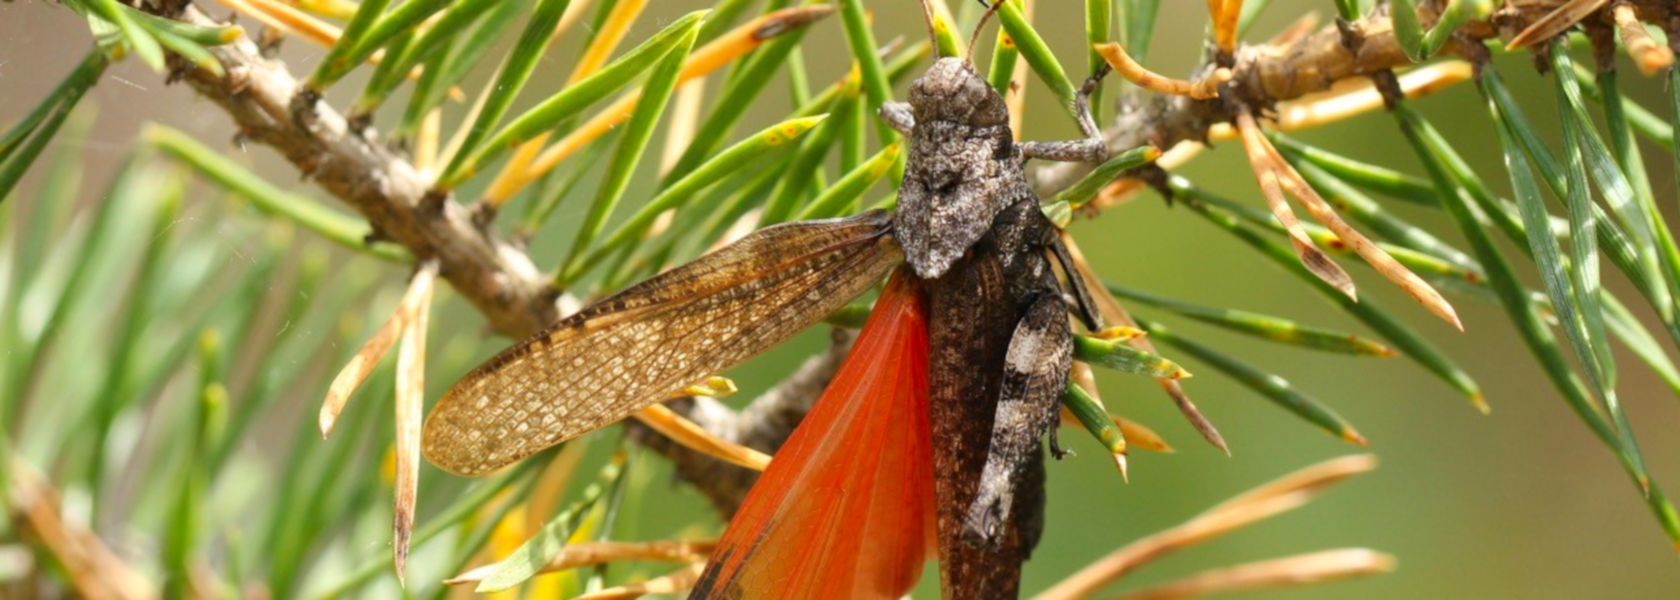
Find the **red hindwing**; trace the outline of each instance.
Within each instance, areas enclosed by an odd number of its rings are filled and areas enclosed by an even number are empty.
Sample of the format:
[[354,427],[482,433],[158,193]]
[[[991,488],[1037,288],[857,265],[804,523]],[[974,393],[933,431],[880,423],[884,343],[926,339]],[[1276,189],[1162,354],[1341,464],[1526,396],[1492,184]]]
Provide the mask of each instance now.
[[816,405],[778,452],[729,525],[692,598],[898,599],[914,586],[932,547],[934,521],[928,397],[928,349],[925,301],[900,272],[888,283],[850,353]]

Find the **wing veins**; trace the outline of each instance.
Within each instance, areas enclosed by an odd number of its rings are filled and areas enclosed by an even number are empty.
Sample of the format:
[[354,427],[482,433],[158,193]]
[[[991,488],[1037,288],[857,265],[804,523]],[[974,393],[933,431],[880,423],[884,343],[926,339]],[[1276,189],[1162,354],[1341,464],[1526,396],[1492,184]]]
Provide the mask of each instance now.
[[[710,255],[727,262],[721,266],[692,263],[604,300],[511,349],[470,373],[439,401],[427,423],[424,447],[427,457],[444,469],[463,474],[483,474],[547,447],[619,419],[698,378],[720,372],[796,334],[878,281],[887,269],[901,258],[879,215],[865,215],[845,221],[814,224],[810,229],[776,228],[760,231],[751,246],[726,248]],[[702,293],[670,287],[683,283],[705,283]],[[774,253],[771,261],[753,253],[761,248]]]

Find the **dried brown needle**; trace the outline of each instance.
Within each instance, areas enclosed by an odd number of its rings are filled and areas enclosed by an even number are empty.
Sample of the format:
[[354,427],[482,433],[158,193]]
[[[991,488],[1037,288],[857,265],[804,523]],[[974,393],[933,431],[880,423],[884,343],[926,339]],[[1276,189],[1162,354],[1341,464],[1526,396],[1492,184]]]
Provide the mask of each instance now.
[[395,389],[395,446],[396,466],[394,492],[393,545],[394,567],[400,584],[405,583],[405,568],[414,523],[420,461],[420,438],[423,418],[425,389],[424,385],[425,351],[432,286],[436,271],[436,263],[428,260],[414,278],[419,284],[411,284],[411,291],[417,289],[420,296],[413,312],[406,324],[397,356]]
[[1673,65],[1675,60],[1674,51],[1656,41],[1638,18],[1634,7],[1630,4],[1620,3],[1612,7],[1612,15],[1627,52],[1644,75],[1651,76]]
[[1552,38],[1563,33],[1594,12],[1606,5],[1609,0],[1569,0],[1534,22],[1511,39],[1506,48],[1512,50],[1522,49]]
[[1222,67],[1217,68],[1202,79],[1194,82],[1172,78],[1152,72],[1135,61],[1118,42],[1108,42],[1092,46],[1118,74],[1142,88],[1165,94],[1186,96],[1198,100],[1218,97],[1218,86],[1233,79],[1233,74],[1230,69]]
[[[551,560],[539,569],[538,573],[548,573],[621,561],[655,561],[691,563],[704,561],[716,546],[716,540],[696,541],[659,541],[637,542],[600,541],[568,544]],[[489,576],[495,570],[496,564],[470,570],[443,582],[449,585],[476,583]]]
[[143,573],[125,562],[93,531],[71,519],[66,519],[61,509],[60,495],[47,479],[27,462],[14,456],[1,458],[10,461],[10,481],[6,488],[13,531],[24,533],[23,538],[41,546],[44,555],[51,557],[67,579],[76,596],[96,600],[149,600],[156,597],[157,585],[149,581]]
[[1264,135],[1252,115],[1245,112],[1239,115],[1237,122],[1250,161],[1273,213],[1289,232],[1303,263],[1318,276],[1350,296],[1355,297],[1351,278],[1311,243],[1283,199],[1283,191],[1299,200],[1312,216],[1327,227],[1345,244],[1380,273],[1394,283],[1428,310],[1461,331],[1463,326],[1451,304],[1435,289],[1342,219],[1328,201],[1324,200],[1282,156]]
[[1251,114],[1244,112],[1237,115],[1237,127],[1242,136],[1244,148],[1264,198],[1273,215],[1285,229],[1293,247],[1303,266],[1319,278],[1350,298],[1357,299],[1356,289],[1350,276],[1313,243],[1287,202],[1282,181],[1285,168],[1268,150],[1270,146]]
[[[1103,318],[1110,323],[1139,328],[1137,323],[1094,274],[1073,239],[1064,232],[1061,237],[1072,258],[1079,276],[1083,278],[1094,299]],[[1204,439],[1226,454],[1230,454],[1229,447],[1215,426],[1205,417],[1191,400],[1177,379],[1160,379],[1156,382],[1165,390],[1178,409]],[[1140,337],[1127,342],[1133,347],[1158,354],[1148,337]]]
[[575,600],[622,600],[640,597],[649,594],[673,594],[692,589],[705,568],[705,562],[696,562],[673,572],[641,582],[608,588],[578,596]]
[[[512,196],[574,154],[584,146],[627,120],[634,110],[640,98],[639,90],[625,95],[598,113],[561,140],[545,148],[546,134],[521,145],[484,194],[484,201],[498,207]],[[782,9],[762,16],[735,28],[690,54],[685,60],[676,84],[680,86],[696,78],[705,76],[751,51],[767,40],[831,14],[835,9],[827,4]]]
[[770,457],[761,452],[720,438],[661,404],[653,404],[633,414],[637,420],[681,445],[706,455],[740,466],[758,471],[764,470],[770,462]]
[[1085,598],[1114,581],[1157,559],[1178,550],[1204,542],[1302,506],[1337,483],[1375,468],[1377,460],[1369,455],[1355,455],[1329,460],[1301,470],[1235,497],[1210,509],[1182,524],[1136,541],[1098,560],[1038,596],[1033,600],[1075,600]]
[[[1382,108],[1383,102],[1381,95],[1369,79],[1342,80],[1328,90],[1281,103],[1276,108],[1275,129],[1286,132],[1330,124]],[[1469,79],[1474,75],[1472,66],[1464,61],[1446,60],[1419,67],[1399,76],[1400,86],[1407,99],[1423,97]],[[1209,138],[1215,140],[1236,138],[1241,134],[1228,124],[1219,124],[1209,129]]]
[[[1215,46],[1224,54],[1228,56],[1233,55],[1236,49],[1241,10],[1244,3],[1243,0],[1223,0],[1218,3],[1218,10],[1213,12]],[[1210,1],[1210,11],[1214,3]]]
[[323,438],[330,433],[339,415],[352,395],[362,384],[400,336],[428,303],[437,273],[437,262],[425,260],[417,269],[410,281],[408,289],[392,314],[371,339],[366,342],[340,371],[330,385],[319,414],[318,422]]
[[1182,600],[1224,592],[1251,591],[1309,585],[1391,572],[1397,561],[1390,555],[1363,548],[1346,548],[1319,552],[1257,562],[1210,570],[1168,583],[1119,596],[1113,600]]
[[256,19],[266,25],[291,35],[297,36],[327,47],[333,46],[342,35],[341,29],[306,13],[290,5],[274,0],[217,0],[242,14]]

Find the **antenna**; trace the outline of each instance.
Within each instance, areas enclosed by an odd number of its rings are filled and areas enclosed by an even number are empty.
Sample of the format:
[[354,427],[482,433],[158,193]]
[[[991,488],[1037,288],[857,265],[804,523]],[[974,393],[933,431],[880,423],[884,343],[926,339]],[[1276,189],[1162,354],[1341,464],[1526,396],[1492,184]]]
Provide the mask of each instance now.
[[1006,2],[1011,0],[992,0],[989,4],[987,0],[978,0],[983,6],[987,6],[987,10],[976,24],[971,36],[967,50],[968,55],[964,60],[972,65],[972,55],[977,44],[979,36],[989,18]]
[[935,49],[935,53],[937,54],[938,41],[936,31],[936,19],[935,12],[931,4],[931,0],[921,0],[920,4],[924,15],[924,19],[927,29],[929,37],[929,41]]

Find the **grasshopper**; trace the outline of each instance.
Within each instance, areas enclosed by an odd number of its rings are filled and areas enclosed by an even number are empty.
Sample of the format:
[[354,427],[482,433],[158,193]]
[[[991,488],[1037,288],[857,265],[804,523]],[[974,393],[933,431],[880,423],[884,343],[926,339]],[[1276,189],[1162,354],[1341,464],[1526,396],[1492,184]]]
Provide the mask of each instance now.
[[[749,495],[723,538],[693,597],[900,597],[915,581],[933,529],[946,598],[1009,598],[1017,596],[1021,567],[1041,536],[1044,506],[1042,438],[1059,457],[1053,430],[1072,361],[1071,314],[1093,331],[1102,323],[1060,237],[1025,178],[1024,164],[1031,159],[1100,163],[1108,152],[1088,109],[1088,97],[1104,73],[1093,75],[1080,90],[1076,104],[1083,140],[1016,143],[1005,102],[966,58],[941,57],[909,89],[908,102],[885,103],[878,115],[910,143],[896,211],[871,211],[845,218],[779,224],[600,300],[493,358],[464,377],[438,402],[424,429],[422,449],[438,467],[463,475],[484,475],[548,447],[611,424],[695,381],[730,368],[808,328],[894,273],[845,366]],[[1068,274],[1065,293],[1051,262]]]

